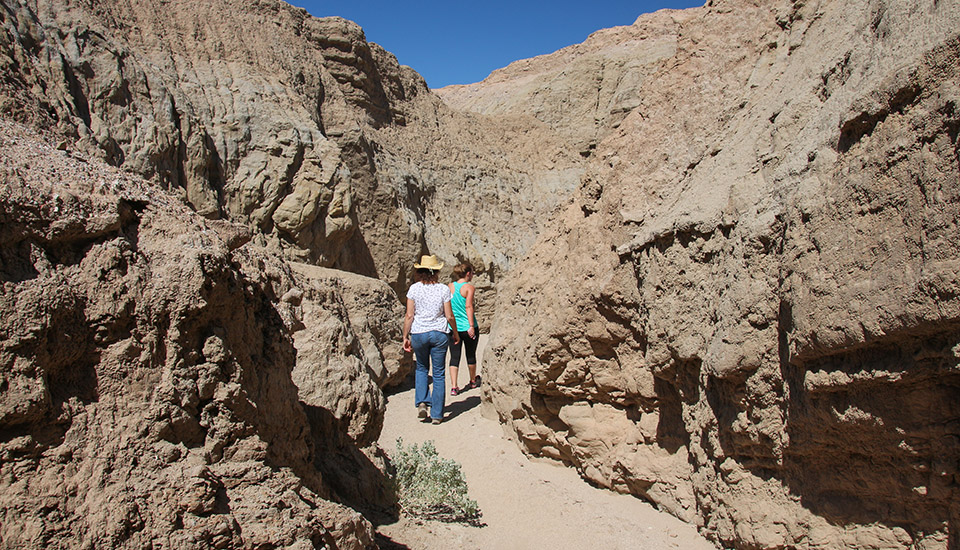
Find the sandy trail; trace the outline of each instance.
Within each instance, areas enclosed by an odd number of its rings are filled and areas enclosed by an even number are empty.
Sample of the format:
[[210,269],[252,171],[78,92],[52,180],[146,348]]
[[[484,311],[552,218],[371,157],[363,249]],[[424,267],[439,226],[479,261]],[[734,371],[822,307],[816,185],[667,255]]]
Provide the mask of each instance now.
[[[514,442],[508,440],[497,420],[482,416],[480,390],[472,390],[455,397],[447,395],[444,423],[439,425],[420,422],[416,417],[412,376],[399,392],[388,395],[385,421],[379,444],[391,454],[395,452],[397,438],[402,437],[405,445],[433,440],[440,456],[453,459],[460,463],[469,488],[469,496],[477,501],[482,512],[483,527],[407,519],[379,527],[379,533],[397,545],[415,550],[486,549],[587,548],[664,550],[668,549],[715,550],[714,546],[697,534],[696,529],[636,498],[592,487],[582,480],[573,469],[525,457]],[[482,353],[485,337],[480,337],[479,360],[481,375],[483,367]],[[469,378],[465,365],[460,373],[461,385]]]

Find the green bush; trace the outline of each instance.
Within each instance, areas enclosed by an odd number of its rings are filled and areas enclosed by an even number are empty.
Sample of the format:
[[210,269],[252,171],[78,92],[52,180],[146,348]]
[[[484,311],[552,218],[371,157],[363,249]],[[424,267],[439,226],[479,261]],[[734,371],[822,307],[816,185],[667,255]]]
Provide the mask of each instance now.
[[408,515],[443,521],[478,524],[481,513],[475,500],[467,498],[467,484],[462,474],[460,465],[454,460],[441,458],[436,451],[433,441],[426,441],[420,446],[415,444],[405,447],[401,438],[397,438],[397,453],[392,461],[396,469],[396,489],[401,510]]

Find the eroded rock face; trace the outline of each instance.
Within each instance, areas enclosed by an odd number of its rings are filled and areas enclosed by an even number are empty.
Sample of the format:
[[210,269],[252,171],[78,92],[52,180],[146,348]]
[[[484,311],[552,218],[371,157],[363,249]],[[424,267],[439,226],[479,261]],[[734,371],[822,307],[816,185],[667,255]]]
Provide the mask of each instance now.
[[636,94],[640,102],[599,146],[574,203],[560,215],[500,288],[485,394],[528,452],[569,462],[596,484],[643,496],[680,517],[698,523],[716,542],[739,548],[954,548],[960,540],[958,394],[960,383],[960,232],[960,166],[957,159],[960,91],[960,11],[954,3],[818,2],[800,4],[720,2],[676,16],[676,52],[657,63]]
[[[2,352],[3,402],[4,541],[16,546],[135,545],[160,539],[172,546],[257,546],[269,536],[275,545],[371,546],[370,518],[395,513],[394,499],[383,479],[385,456],[374,444],[384,416],[381,386],[400,382],[411,366],[400,350],[401,301],[414,260],[429,250],[451,265],[468,259],[478,267],[480,295],[491,296],[496,280],[533,241],[539,223],[577,184],[583,163],[551,130],[530,117],[499,123],[452,111],[428,91],[418,75],[364,37],[359,26],[339,18],[315,19],[281,2],[65,2],[0,0],[0,112],[48,133],[59,152],[11,125],[9,143],[37,150],[28,162],[21,147],[3,159],[5,196],[4,311],[10,315]],[[62,162],[73,179],[44,171]],[[40,509],[50,510],[49,521],[31,523]],[[272,521],[285,523],[276,533],[263,527]],[[111,171],[93,158],[124,170]]]
[[621,123],[626,116],[644,101],[642,93],[649,81],[661,68],[662,62],[673,58],[677,53],[681,29],[700,14],[695,10],[680,11],[664,10],[641,18],[633,25],[600,30],[591,35],[584,43],[573,45],[550,54],[517,61],[504,68],[496,70],[482,82],[468,85],[453,85],[434,91],[448,104],[459,110],[498,116],[508,115],[533,117],[552,128],[583,156],[590,156],[604,137]]
[[[500,293],[485,373],[485,397],[529,452],[574,464],[592,482],[650,499],[725,545],[740,548],[954,548],[959,543],[957,391],[960,384],[958,93],[958,7],[953,2],[875,0],[792,2],[711,1],[706,8],[644,16],[634,26],[598,32],[584,44],[508,67],[481,84],[429,93],[421,79],[342,18],[316,19],[283,3],[0,0],[0,111],[3,115],[0,332],[0,540],[15,546],[139,546],[154,539],[176,547],[283,545],[371,546],[370,516],[389,512],[393,503],[382,482],[383,453],[372,444],[382,421],[381,385],[396,382],[407,368],[398,349],[399,305],[413,262],[422,252],[477,265],[481,324]],[[61,142],[58,152],[7,119],[45,128]],[[161,191],[178,193],[194,213]],[[112,171],[88,155],[128,171]]]
[[[341,19],[319,20],[282,2],[233,5],[227,2],[145,4],[126,1],[89,3],[5,2],[4,45],[12,70],[23,78],[22,87],[40,91],[62,132],[79,138],[84,150],[101,154],[110,163],[137,172],[181,193],[198,212],[210,218],[229,218],[251,226],[268,237],[273,246],[323,265],[336,265],[342,253],[360,253],[348,244],[361,220],[356,207],[368,198],[363,194],[354,202],[350,170],[368,171],[361,158],[353,159],[342,148],[360,149],[363,139],[361,128],[393,122],[403,116],[393,111],[389,103],[426,89],[412,70],[403,71],[390,55],[367,44],[358,26]],[[411,235],[407,246],[417,245],[417,235]]]
[[528,116],[503,125],[454,112],[428,91],[421,77],[374,43],[368,43],[357,24],[338,18],[315,18],[278,0],[258,2],[134,2],[119,0],[92,3],[39,0],[1,0],[0,62],[8,76],[0,85],[0,101],[5,111],[29,123],[53,126],[81,149],[181,193],[197,212],[211,219],[228,219],[252,227],[256,242],[293,260],[383,279],[401,296],[409,283],[411,263],[423,253],[437,253],[451,265],[468,259],[478,267],[480,294],[492,294],[496,280],[534,242],[540,221],[568,196],[579,182],[582,160],[554,131]]
[[[131,175],[54,148],[20,126],[0,120],[0,165],[4,166],[0,190],[2,295],[0,306],[0,539],[7,548],[136,547],[159,542],[173,548],[260,546],[366,548],[374,546],[371,524],[355,510],[332,501],[347,502],[359,509],[389,511],[392,498],[381,487],[350,488],[324,477],[324,452],[332,448],[379,457],[370,439],[382,420],[382,394],[368,371],[353,374],[353,396],[370,405],[344,413],[330,406],[329,388],[296,383],[291,373],[302,367],[301,349],[306,347],[336,358],[337,347],[322,339],[331,334],[358,342],[346,316],[338,323],[328,315],[326,330],[300,337],[312,325],[303,313],[319,309],[355,282],[332,286],[327,297],[306,295],[295,304],[283,299],[304,286],[288,265],[249,243],[250,232],[240,226],[203,219],[163,191]],[[314,366],[329,373],[344,368],[331,363]],[[337,467],[347,469],[352,462],[343,458]]]

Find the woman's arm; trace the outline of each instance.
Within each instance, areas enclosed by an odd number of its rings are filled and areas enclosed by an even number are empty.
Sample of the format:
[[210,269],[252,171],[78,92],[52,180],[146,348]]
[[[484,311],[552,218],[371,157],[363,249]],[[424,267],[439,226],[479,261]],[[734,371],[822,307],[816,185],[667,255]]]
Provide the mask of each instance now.
[[449,324],[452,329],[452,334],[454,345],[460,342],[456,320],[453,314],[452,309],[451,303],[448,301],[444,303],[444,313],[447,320]]
[[470,337],[475,339],[477,336],[475,326],[474,299],[475,287],[471,284],[466,284],[461,287],[461,291],[465,291],[463,295],[465,299],[465,309],[469,327],[467,331]]
[[403,334],[403,349],[407,352],[412,352],[412,344],[410,340],[410,331],[413,323],[415,312],[415,301],[409,298],[407,300],[406,311],[404,319]]

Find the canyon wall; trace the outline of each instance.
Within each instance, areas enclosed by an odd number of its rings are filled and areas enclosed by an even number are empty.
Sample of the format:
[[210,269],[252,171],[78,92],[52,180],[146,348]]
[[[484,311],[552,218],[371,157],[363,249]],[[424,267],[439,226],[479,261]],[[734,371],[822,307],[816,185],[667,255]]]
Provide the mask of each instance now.
[[959,548],[960,544],[960,358],[960,154],[960,5],[942,0],[710,1],[704,8],[654,13],[552,54],[511,64],[478,84],[434,91],[348,20],[316,17],[278,1],[0,0],[0,314],[0,546],[141,546],[151,540],[172,547],[257,546],[367,548],[375,546],[370,521],[396,513],[376,440],[383,416],[382,386],[399,382],[411,368],[398,347],[400,303],[413,261],[425,252],[477,265],[481,324],[493,323],[484,371],[484,400],[528,453],[569,463],[592,483],[642,497],[699,527],[721,546],[740,548]]
[[[595,484],[635,494],[693,523],[721,546],[740,548],[958,548],[960,544],[960,234],[960,111],[960,7],[955,2],[835,1],[805,2],[714,1],[701,9],[644,15],[633,27],[598,32],[582,45],[508,67],[485,83],[441,92],[449,104],[490,114],[525,111],[564,132],[569,122],[539,112],[547,105],[569,101],[549,93],[564,76],[580,77],[563,85],[596,106],[596,80],[585,71],[607,47],[619,52],[630,36],[654,36],[657,54],[636,65],[632,107],[598,143],[573,201],[545,227],[536,245],[501,284],[487,358],[485,398],[528,453],[568,462]],[[582,106],[582,143],[610,120]],[[514,88],[521,99],[504,98]]]
[[466,258],[477,264],[482,295],[492,291],[494,282],[534,242],[538,219],[550,214],[579,182],[581,158],[552,130],[529,116],[494,122],[447,109],[411,68],[400,66],[394,56],[366,39],[360,26],[339,18],[313,18],[303,10],[275,0],[241,3],[219,0],[200,5],[182,0],[169,2],[2,0],[0,57],[6,77],[0,88],[0,108],[9,115],[55,129],[78,149],[177,191],[200,214],[212,219],[227,219],[252,227],[255,242],[294,261],[339,269],[381,279],[401,295],[408,285],[412,262],[424,253],[437,253],[451,265]]
[[[171,548],[253,547],[258,546],[369,548],[376,545],[369,517],[394,513],[395,498],[385,490],[382,453],[375,445],[384,413],[378,384],[402,371],[396,323],[385,324],[384,354],[359,349],[380,311],[403,312],[393,298],[386,307],[366,289],[380,284],[379,296],[393,296],[386,284],[369,278],[364,281],[299,272],[251,242],[246,227],[202,218],[171,195],[136,176],[60,149],[21,125],[0,120],[0,163],[4,184],[0,190],[0,488],[0,548],[164,546]],[[353,468],[356,476],[337,476],[336,472]],[[351,408],[339,396],[349,393]],[[334,388],[324,378],[337,378]]]
[[364,36],[357,24],[338,18],[317,19],[280,1],[237,2],[0,0],[0,138],[3,144],[0,357],[0,547],[35,548],[83,546],[255,547],[274,544],[294,547],[375,548],[371,523],[396,516],[395,498],[385,480],[385,457],[375,443],[383,421],[383,386],[403,382],[412,362],[400,349],[401,305],[413,262],[423,253],[438,253],[449,265],[468,259],[478,267],[480,296],[491,306],[496,280],[533,242],[539,224],[579,182],[583,161],[553,130],[528,115],[495,120],[451,110],[427,89],[421,77]]

